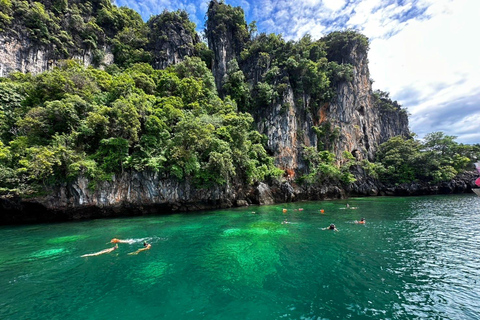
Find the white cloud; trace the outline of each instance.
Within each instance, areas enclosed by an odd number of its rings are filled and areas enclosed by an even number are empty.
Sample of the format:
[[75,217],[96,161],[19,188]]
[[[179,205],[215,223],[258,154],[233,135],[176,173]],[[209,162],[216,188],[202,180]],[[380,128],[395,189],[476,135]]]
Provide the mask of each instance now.
[[323,5],[327,8],[333,11],[337,11],[340,9],[345,5],[346,1],[344,0],[323,0]]
[[[429,19],[409,21],[397,34],[387,39],[372,39],[369,58],[371,74],[375,81],[374,87],[391,92],[391,97],[400,100],[411,114],[410,120],[413,132],[426,131],[424,127],[416,127],[426,125],[425,115],[461,97],[472,96],[480,96],[480,60],[478,56],[480,49],[476,34],[480,27],[480,20],[478,16],[480,9],[480,2],[473,0],[457,0],[453,1],[434,2],[426,12],[430,17]],[[414,104],[405,104],[403,100],[408,100],[405,95],[411,88],[415,88],[415,93],[419,94]],[[434,123],[429,123],[431,132],[439,130]],[[480,132],[480,125],[472,123],[473,127]],[[451,132],[456,132],[455,128],[441,128]],[[459,140],[468,140],[460,135]],[[450,110],[452,114],[459,110]]]

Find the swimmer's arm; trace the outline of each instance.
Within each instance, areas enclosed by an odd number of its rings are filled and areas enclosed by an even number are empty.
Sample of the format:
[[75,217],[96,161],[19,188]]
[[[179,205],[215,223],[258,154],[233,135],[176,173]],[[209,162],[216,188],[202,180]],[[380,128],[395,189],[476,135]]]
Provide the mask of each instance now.
[[128,254],[131,255],[135,255],[143,251],[148,250],[152,247],[150,245],[145,248],[138,249],[137,251],[130,253]]
[[141,252],[149,249],[145,248],[141,248],[143,249],[138,249],[137,251],[129,253],[128,255],[136,255]]
[[[113,251],[113,248],[112,250],[108,249],[107,250],[103,250],[99,252],[95,253],[87,254],[80,256],[83,257],[97,256],[99,255]],[[108,250],[110,251],[107,251]]]

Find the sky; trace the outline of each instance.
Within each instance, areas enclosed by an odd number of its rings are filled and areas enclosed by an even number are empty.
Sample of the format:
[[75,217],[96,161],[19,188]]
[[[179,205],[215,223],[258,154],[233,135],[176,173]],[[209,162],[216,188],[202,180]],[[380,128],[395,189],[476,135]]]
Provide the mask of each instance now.
[[[316,40],[335,30],[356,29],[370,39],[369,66],[374,90],[379,89],[390,93],[390,98],[399,102],[409,113],[410,130],[422,138],[429,133],[440,131],[457,138],[457,142],[469,144],[480,143],[480,43],[478,34],[480,30],[480,0],[225,0],[226,4],[243,7],[248,23],[255,21],[259,32],[282,34],[284,39],[297,40],[308,33]],[[188,12],[191,20],[197,24],[197,30],[202,32],[209,0],[115,0],[116,5],[129,7],[140,13],[146,22],[150,16],[169,10],[183,9]]]

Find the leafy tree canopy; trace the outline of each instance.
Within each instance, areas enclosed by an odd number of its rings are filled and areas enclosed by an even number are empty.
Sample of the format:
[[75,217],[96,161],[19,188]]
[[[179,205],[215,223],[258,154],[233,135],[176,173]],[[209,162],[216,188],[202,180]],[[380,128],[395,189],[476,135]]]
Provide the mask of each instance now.
[[230,183],[236,180],[251,183],[280,175],[280,170],[276,169],[256,133],[252,128],[253,119],[249,114],[237,112],[236,104],[229,99],[222,100],[217,97],[212,75],[200,58],[188,58],[184,62],[163,70],[155,70],[147,64],[134,64],[129,68],[111,73],[91,68],[86,68],[73,61],[65,61],[60,68],[34,76],[14,75],[0,83],[0,117],[5,120],[0,130],[0,174],[6,177],[0,183],[3,192],[12,191],[16,183],[26,183],[25,193],[40,186],[58,183],[83,175],[96,179],[107,179],[113,174],[132,169],[156,171],[162,174],[192,181],[199,186]]

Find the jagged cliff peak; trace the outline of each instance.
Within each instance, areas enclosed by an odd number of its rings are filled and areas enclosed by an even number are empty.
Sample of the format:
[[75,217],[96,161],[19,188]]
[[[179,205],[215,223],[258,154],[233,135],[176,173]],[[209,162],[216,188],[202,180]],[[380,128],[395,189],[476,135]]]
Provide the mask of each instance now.
[[368,67],[368,39],[357,31],[351,30],[333,32],[318,40],[314,40],[308,35],[297,41],[286,41],[279,35],[265,33],[251,38],[242,10],[217,1],[210,1],[207,25],[207,35],[210,47],[214,53],[213,71],[218,89],[224,95],[229,95],[238,103],[240,110],[248,110],[255,118],[258,130],[267,136],[269,151],[275,156],[276,162],[281,168],[302,174],[308,172],[308,162],[304,153],[305,146],[333,152],[341,163],[345,151],[354,154],[358,160],[366,159],[373,160],[377,145],[396,135],[409,136],[407,115],[398,110],[387,113],[377,106],[374,99]]
[[240,54],[246,45],[249,38],[248,28],[246,23],[243,9],[240,7],[232,7],[220,1],[212,0],[209,4],[207,13],[207,17],[205,33],[208,41],[209,48],[213,50],[214,54],[212,69],[215,76],[217,88],[220,95],[224,97],[224,92],[223,87],[225,84],[228,66],[228,62],[239,58]]
[[194,56],[197,49],[200,43],[200,39],[195,30],[196,26],[188,18],[188,14],[184,11],[171,12],[165,11],[161,14],[153,17],[147,23],[150,29],[149,36],[149,41],[148,48],[153,57],[152,62],[153,67],[159,69],[163,69],[170,65],[180,62],[187,56]]

